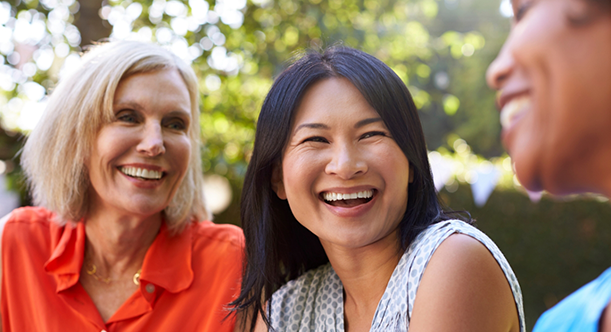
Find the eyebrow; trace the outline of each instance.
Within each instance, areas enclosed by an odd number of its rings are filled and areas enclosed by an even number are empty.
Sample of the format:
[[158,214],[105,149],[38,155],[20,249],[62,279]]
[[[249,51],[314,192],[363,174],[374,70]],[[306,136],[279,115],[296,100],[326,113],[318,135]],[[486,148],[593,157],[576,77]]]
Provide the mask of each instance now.
[[113,108],[131,108],[138,111],[142,109],[142,107],[139,103],[132,101],[124,101],[118,100],[120,101],[113,102]]
[[[300,125],[295,129],[294,133],[297,133],[300,129],[304,128],[329,130],[331,128],[330,127],[324,124],[320,123],[306,123]],[[375,118],[370,118],[362,120],[356,123],[354,127],[356,129],[360,128],[372,123],[381,122],[382,120],[381,118],[377,117]]]
[[379,117],[375,117],[377,118],[371,118],[365,119],[360,121],[355,124],[354,128],[360,128],[369,124],[377,122],[381,122],[383,120]]
[[179,109],[177,110],[171,111],[166,114],[166,118],[168,116],[185,116],[185,115],[189,118],[193,117],[190,111],[190,110]]
[[323,129],[327,130],[331,128],[330,127],[324,124],[320,123],[306,123],[300,125],[295,129],[294,133],[297,133],[300,129],[304,128],[317,129]]

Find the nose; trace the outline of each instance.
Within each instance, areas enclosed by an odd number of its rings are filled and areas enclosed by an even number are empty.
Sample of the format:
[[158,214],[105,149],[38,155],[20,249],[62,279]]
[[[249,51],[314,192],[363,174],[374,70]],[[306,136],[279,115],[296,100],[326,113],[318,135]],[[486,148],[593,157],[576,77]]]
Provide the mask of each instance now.
[[163,135],[161,125],[157,123],[149,124],[144,127],[143,130],[141,139],[137,146],[137,151],[149,157],[154,157],[165,153],[165,149]]
[[497,90],[501,90],[507,80],[511,75],[514,70],[515,66],[515,60],[510,50],[509,41],[503,47],[495,60],[492,62],[487,71],[486,77],[488,85],[492,88]]
[[360,151],[355,147],[348,144],[342,144],[332,151],[333,155],[331,159],[325,168],[326,174],[335,175],[343,179],[347,180],[366,173],[368,169],[367,163],[364,159]]

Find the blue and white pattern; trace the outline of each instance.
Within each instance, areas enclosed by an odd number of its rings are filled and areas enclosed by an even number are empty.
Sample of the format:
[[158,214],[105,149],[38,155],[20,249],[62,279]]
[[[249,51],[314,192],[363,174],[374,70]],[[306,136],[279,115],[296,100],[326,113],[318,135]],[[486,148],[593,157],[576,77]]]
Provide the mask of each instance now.
[[[418,287],[426,267],[436,249],[446,238],[455,233],[468,235],[484,244],[494,257],[503,271],[510,285],[519,315],[520,332],[525,332],[525,326],[521,291],[516,277],[504,256],[495,244],[485,234],[464,222],[456,220],[448,220],[430,226],[416,237],[401,258],[391,277],[374,315],[370,331],[375,332],[390,331],[407,332]],[[307,332],[311,331],[344,332],[343,287],[341,281],[329,263],[318,268],[309,271],[298,278],[289,282],[273,294],[271,301],[270,322],[276,332]]]

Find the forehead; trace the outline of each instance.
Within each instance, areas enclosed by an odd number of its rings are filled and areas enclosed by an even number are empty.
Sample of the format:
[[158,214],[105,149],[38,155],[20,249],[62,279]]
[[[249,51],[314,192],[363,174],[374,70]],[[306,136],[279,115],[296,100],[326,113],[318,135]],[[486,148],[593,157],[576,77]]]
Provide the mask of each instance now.
[[127,75],[120,80],[118,85],[117,90],[126,89],[137,89],[141,90],[144,86],[151,87],[158,87],[157,89],[161,90],[168,88],[184,91],[189,91],[186,84],[178,70],[174,68],[167,68],[158,70],[136,73]]
[[190,94],[187,85],[177,69],[166,69],[129,75],[120,81],[115,92],[114,102],[118,103],[135,100],[141,102],[145,102],[152,105],[170,103],[179,104],[188,108],[190,107]]
[[357,88],[347,78],[330,78],[318,82],[309,87],[304,94],[295,114],[294,123],[297,124],[302,122],[326,120],[342,120],[345,122],[355,122],[364,118],[379,117],[378,113],[371,106]]

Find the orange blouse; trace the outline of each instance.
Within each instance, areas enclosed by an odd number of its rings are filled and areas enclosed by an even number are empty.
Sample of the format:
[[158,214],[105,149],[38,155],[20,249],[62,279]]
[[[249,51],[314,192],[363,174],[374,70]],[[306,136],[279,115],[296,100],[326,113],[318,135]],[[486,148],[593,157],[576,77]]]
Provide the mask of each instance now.
[[53,214],[43,208],[28,207],[14,210],[4,228],[2,239],[2,279],[1,310],[3,331],[119,331],[123,332],[142,331],[232,331],[235,323],[233,317],[224,320],[227,314],[226,305],[238,295],[242,265],[243,233],[240,228],[230,225],[218,225],[208,221],[190,224],[181,234],[171,236],[164,224],[145,257],[140,278],[140,287],[114,314],[108,321],[104,322],[91,299],[79,282],[79,275],[83,261],[85,242],[85,228],[82,222],[60,226],[52,222]]

